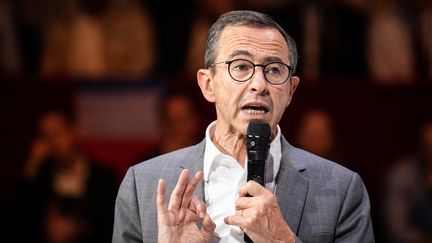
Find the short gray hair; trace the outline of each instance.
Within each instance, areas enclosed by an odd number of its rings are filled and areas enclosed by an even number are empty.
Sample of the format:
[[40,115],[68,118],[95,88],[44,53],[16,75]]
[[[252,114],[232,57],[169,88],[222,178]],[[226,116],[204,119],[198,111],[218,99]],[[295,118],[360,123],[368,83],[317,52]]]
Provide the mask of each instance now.
[[216,49],[218,41],[223,30],[227,26],[250,26],[262,28],[273,28],[277,30],[281,33],[285,40],[289,50],[289,58],[291,63],[292,69],[292,73],[294,73],[296,69],[297,65],[298,55],[296,44],[292,37],[290,37],[284,29],[274,20],[268,15],[259,12],[243,10],[233,11],[224,14],[220,16],[218,20],[212,25],[209,31],[206,43],[205,56],[205,68],[210,68],[214,64],[217,53]]

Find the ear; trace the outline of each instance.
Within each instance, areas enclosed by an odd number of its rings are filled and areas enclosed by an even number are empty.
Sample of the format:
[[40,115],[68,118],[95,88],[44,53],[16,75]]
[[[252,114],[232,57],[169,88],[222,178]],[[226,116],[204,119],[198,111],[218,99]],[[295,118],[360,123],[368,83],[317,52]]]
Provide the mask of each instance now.
[[299,84],[300,80],[301,79],[297,76],[295,76],[291,77],[290,93],[292,97]]
[[213,103],[215,102],[214,85],[214,81],[211,74],[211,71],[207,69],[199,69],[197,73],[197,81],[202,93],[206,100]]
[[294,93],[296,90],[299,84],[300,80],[301,79],[297,76],[292,76],[290,81],[290,85],[288,87],[290,96],[286,105],[287,108],[289,104],[290,104],[293,97]]

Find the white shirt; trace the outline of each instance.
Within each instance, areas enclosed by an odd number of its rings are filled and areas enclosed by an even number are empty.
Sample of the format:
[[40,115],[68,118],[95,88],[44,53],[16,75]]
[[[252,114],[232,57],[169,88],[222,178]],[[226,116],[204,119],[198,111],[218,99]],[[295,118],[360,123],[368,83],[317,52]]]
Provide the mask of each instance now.
[[[212,242],[243,242],[244,237],[242,232],[239,227],[228,225],[224,223],[224,218],[228,216],[235,215],[235,202],[238,197],[238,188],[242,185],[246,183],[247,177],[247,162],[244,169],[232,156],[221,153],[213,143],[210,136],[217,121],[213,121],[206,129],[206,144],[204,156],[204,177],[205,185],[204,189],[207,212],[215,223],[216,228],[212,238]],[[269,156],[266,162],[266,188],[274,193],[275,191],[275,179],[280,166],[281,154],[280,127],[277,125],[277,134],[271,143]]]

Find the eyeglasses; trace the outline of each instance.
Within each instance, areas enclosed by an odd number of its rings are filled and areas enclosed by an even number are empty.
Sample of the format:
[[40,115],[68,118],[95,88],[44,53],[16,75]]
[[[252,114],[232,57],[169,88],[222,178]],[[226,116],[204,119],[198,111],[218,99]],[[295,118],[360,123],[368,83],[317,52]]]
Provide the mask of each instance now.
[[[232,79],[239,82],[245,82],[252,78],[255,72],[255,67],[259,66],[263,68],[263,73],[266,80],[268,82],[275,85],[279,85],[284,83],[290,78],[291,74],[292,67],[284,63],[280,62],[272,62],[265,64],[255,64],[248,60],[244,59],[234,59],[236,60],[226,61],[225,62],[228,66],[228,72]],[[224,62],[220,62],[212,65],[213,66]]]

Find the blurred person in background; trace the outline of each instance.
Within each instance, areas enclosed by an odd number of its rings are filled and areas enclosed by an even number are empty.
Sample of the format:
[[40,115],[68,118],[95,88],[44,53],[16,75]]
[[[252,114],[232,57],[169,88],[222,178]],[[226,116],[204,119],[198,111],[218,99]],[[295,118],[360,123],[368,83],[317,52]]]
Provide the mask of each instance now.
[[[17,54],[20,59],[20,68],[24,75],[33,75],[37,74],[40,64],[43,42],[43,33],[46,22],[45,15],[46,17],[46,6],[48,1],[42,0],[38,1],[26,0],[15,0],[13,1],[5,1],[9,2],[12,12],[12,20],[14,23],[14,31],[16,34],[16,44],[19,51]],[[10,36],[5,36],[4,39],[11,38]]]
[[44,46],[40,71],[42,76],[50,78],[60,75],[74,78],[95,79],[142,79],[148,77],[152,72],[156,61],[154,35],[152,18],[144,5],[140,5],[137,0],[122,1],[118,0],[76,0],[65,2],[64,11],[52,17],[45,33]]
[[110,1],[92,0],[86,1],[78,0],[64,1],[63,9],[52,17],[48,22],[44,36],[44,42],[41,61],[40,70],[41,75],[49,78],[58,76],[94,78],[101,77],[105,71],[103,43],[104,41],[102,20]]
[[104,42],[105,76],[109,78],[114,78],[139,79],[141,80],[151,75],[158,60],[156,55],[157,47],[155,40],[155,35],[153,18],[146,5],[140,5],[138,0],[111,0],[110,4],[104,17]]
[[199,129],[200,119],[196,105],[193,97],[185,92],[179,91],[176,92],[172,91],[169,93],[165,94],[161,106],[162,110],[161,118],[163,126],[163,133],[162,137],[166,139],[161,142],[161,153],[166,153],[185,147],[190,146],[198,142],[201,134]]
[[367,53],[370,76],[374,81],[385,84],[408,84],[413,82],[413,77],[416,77],[414,45],[413,35],[414,37],[413,26],[409,19],[407,12],[403,7],[402,0],[395,1],[391,0],[378,0],[369,3],[370,20],[367,35]]
[[[61,111],[49,111],[41,116],[38,125],[38,134],[30,148],[28,158],[24,166],[24,172],[22,184],[19,191],[16,205],[18,214],[15,230],[20,237],[20,242],[108,242],[111,236],[113,220],[113,209],[117,186],[114,174],[111,170],[100,165],[91,160],[86,154],[79,149],[77,131],[73,119]],[[26,234],[18,233],[22,231]]]
[[18,43],[17,45],[16,25],[12,15],[11,7],[8,1],[0,1],[0,75],[7,74],[5,75],[16,74],[21,70],[21,59],[19,53],[20,49]]
[[149,159],[162,154],[195,144],[200,141],[202,119],[199,114],[198,108],[194,100],[194,96],[190,92],[183,89],[173,88],[168,88],[162,95],[158,110],[158,115],[160,123],[161,139],[156,147],[138,159],[139,162]]
[[432,80],[432,2],[428,0],[417,0],[413,1],[405,0],[405,1],[412,6],[412,13],[415,31],[416,43],[417,65],[417,76],[424,79],[431,84]]
[[210,29],[211,25],[222,13],[234,10],[235,8],[235,1],[231,0],[195,0],[195,4],[198,6],[195,8],[194,17],[191,22],[191,32],[188,43],[186,57],[183,68],[187,74],[193,77],[196,73],[196,70],[200,68],[204,60],[205,47],[204,44],[207,37],[208,30]]
[[413,243],[432,242],[432,119],[428,119],[421,127],[420,132],[420,144],[419,151],[414,155],[401,161],[391,168],[388,174],[385,193],[384,208],[386,228],[390,242],[405,243]]
[[336,150],[334,125],[333,120],[330,115],[326,112],[322,110],[318,109],[314,109],[307,112],[301,117],[296,136],[297,145],[301,148],[309,152],[313,153],[330,160],[335,161],[341,161],[340,154]]

